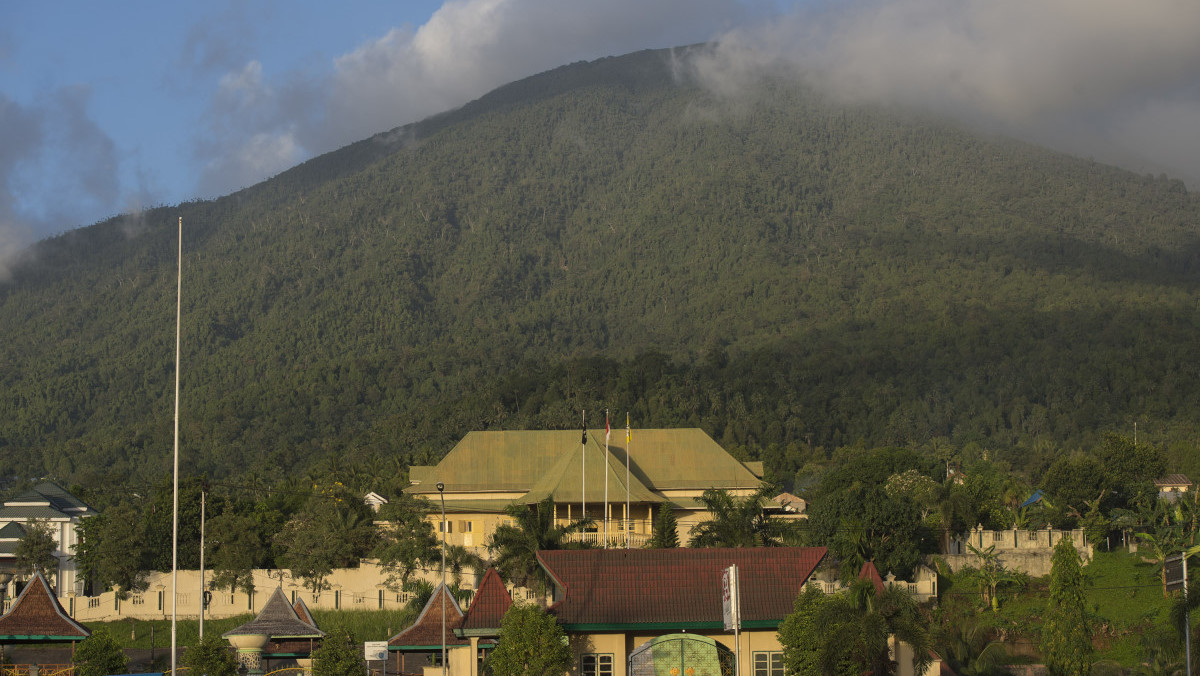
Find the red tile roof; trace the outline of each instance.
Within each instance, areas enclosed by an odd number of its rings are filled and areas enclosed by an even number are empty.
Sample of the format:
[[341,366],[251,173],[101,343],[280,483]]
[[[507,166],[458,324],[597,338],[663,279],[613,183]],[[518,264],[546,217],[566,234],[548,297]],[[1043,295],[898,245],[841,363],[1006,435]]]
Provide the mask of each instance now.
[[0,618],[0,640],[5,643],[24,642],[44,642],[80,640],[89,636],[90,631],[70,618],[59,603],[45,579],[40,573],[36,573],[13,603],[9,611]]
[[463,631],[498,629],[504,615],[513,604],[513,600],[504,583],[494,568],[489,568],[486,572],[475,595],[462,623]]
[[293,605],[293,609],[299,619],[315,628],[319,628],[309,609],[301,597],[297,597],[295,602]]
[[629,625],[654,625],[658,628],[697,628],[722,626],[722,573],[732,563],[738,566],[742,598],[741,603],[743,626],[774,627],[793,610],[794,601],[802,586],[825,555],[827,549],[782,547],[726,549],[576,550],[539,551],[538,560],[554,578],[563,596],[551,609],[563,625],[597,629],[625,627]]
[[885,586],[882,578],[873,562],[869,561],[864,563],[858,575],[858,579],[865,579],[871,581],[877,594],[880,595],[884,594]]
[[457,602],[444,585],[439,584],[414,623],[409,627],[392,637],[388,642],[389,648],[404,650],[412,650],[417,649],[428,650],[442,645],[442,609],[445,608],[445,640],[447,646],[470,645],[470,640],[456,637],[454,630],[461,627],[464,615]]

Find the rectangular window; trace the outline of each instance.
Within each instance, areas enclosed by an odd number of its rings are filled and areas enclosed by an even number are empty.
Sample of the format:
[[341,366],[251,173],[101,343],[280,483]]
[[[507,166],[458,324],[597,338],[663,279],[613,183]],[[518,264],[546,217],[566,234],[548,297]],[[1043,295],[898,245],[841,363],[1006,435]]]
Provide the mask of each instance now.
[[757,652],[753,653],[753,676],[783,676],[784,672],[783,668],[782,651],[775,651],[773,652]]
[[612,676],[613,672],[613,654],[582,654],[580,660],[580,676]]
[[450,533],[454,533],[453,526],[453,522],[449,521],[439,521],[439,532],[443,532]]

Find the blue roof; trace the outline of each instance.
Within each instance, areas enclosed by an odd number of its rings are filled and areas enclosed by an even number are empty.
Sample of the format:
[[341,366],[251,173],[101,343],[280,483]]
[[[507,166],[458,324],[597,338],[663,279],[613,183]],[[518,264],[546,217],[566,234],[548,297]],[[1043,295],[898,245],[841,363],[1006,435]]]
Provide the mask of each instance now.
[[1039,489],[1034,492],[1030,497],[1023,502],[1020,506],[1022,508],[1038,502],[1043,499],[1043,491]]

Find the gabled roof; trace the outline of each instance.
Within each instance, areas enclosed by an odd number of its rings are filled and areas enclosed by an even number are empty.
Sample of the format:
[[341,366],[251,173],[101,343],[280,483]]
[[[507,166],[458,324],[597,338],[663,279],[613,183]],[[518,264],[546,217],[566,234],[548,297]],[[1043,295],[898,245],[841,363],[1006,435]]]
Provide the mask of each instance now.
[[1177,474],[1170,474],[1155,480],[1155,485],[1160,487],[1177,486],[1190,486],[1191,482],[1186,475],[1175,473]]
[[78,518],[96,514],[95,510],[53,482],[42,482],[15,497],[4,502],[4,506],[0,510],[0,520],[21,519],[63,519]]
[[26,529],[18,522],[9,522],[2,528],[0,528],[0,540],[18,540],[24,537],[26,533]]
[[445,620],[445,644],[450,646],[471,644],[469,640],[456,636],[455,630],[461,627],[464,617],[462,610],[453,596],[443,584],[439,584],[415,621],[411,626],[389,639],[389,650],[428,650],[442,647],[443,607]]
[[461,635],[482,635],[493,636],[498,635],[500,624],[504,615],[513,604],[513,599],[495,568],[489,567],[484,576],[461,625]]
[[673,629],[705,629],[722,627],[722,571],[736,563],[739,571],[743,626],[750,628],[776,627],[793,609],[794,601],[803,585],[826,554],[826,548],[771,547],[759,548],[559,550],[538,552],[538,559],[562,592],[562,598],[550,608],[564,626],[572,630]]
[[302,598],[297,597],[295,604],[293,606],[293,610],[301,621],[315,628],[319,628],[309,609],[304,602]]
[[0,643],[31,643],[81,640],[89,636],[90,631],[70,618],[60,604],[41,573],[36,573],[13,603],[9,611],[0,617]]
[[[550,471],[546,472],[518,502],[525,504],[535,504],[550,496],[557,502],[579,502],[584,496],[580,487],[586,485],[587,491],[593,502],[599,503],[603,498],[607,478],[609,496],[612,501],[623,500],[626,493],[624,464],[618,464],[611,453],[605,453],[604,447],[589,439],[585,462],[584,445],[576,443],[574,447],[564,451]],[[629,497],[633,503],[662,503],[665,499],[650,491],[630,470]]]
[[874,565],[872,561],[867,561],[862,566],[858,575],[858,579],[864,579],[870,581],[874,587],[877,594],[882,595],[885,590],[885,586],[882,577]]
[[275,638],[285,637],[290,638],[313,638],[324,637],[324,633],[313,625],[301,619],[287,599],[281,587],[277,588],[255,618],[249,622],[224,633],[222,637],[242,635],[265,635]]
[[[435,483],[442,480],[448,493],[475,492],[528,492],[559,463],[565,453],[581,454],[581,430],[542,430],[538,431],[471,431],[434,467],[411,467],[410,475],[411,486],[405,490],[414,493],[436,493]],[[747,466],[737,460],[700,429],[633,429],[629,452],[632,476],[650,491],[669,489],[756,488],[762,482]],[[621,468],[619,475],[623,478],[626,453],[625,435],[615,429],[609,447],[613,463]],[[597,449],[603,457],[604,429],[587,431],[588,465]],[[593,479],[603,485],[604,477],[599,472],[594,479],[589,477],[589,495]]]

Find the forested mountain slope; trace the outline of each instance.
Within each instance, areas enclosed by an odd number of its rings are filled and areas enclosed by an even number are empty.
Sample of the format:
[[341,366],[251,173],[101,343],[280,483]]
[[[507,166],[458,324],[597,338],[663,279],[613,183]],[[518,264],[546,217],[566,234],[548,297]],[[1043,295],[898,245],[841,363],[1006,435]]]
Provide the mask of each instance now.
[[280,477],[332,456],[389,471],[442,454],[468,429],[574,426],[581,409],[631,411],[635,426],[700,425],[721,442],[756,454],[769,445],[976,443],[1020,458],[1045,457],[1137,420],[1155,441],[1190,440],[1200,421],[1200,369],[1195,355],[1200,312],[1200,200],[1176,181],[1146,177],[897,111],[834,105],[798,83],[765,80],[751,98],[724,101],[679,75],[684,53],[658,51],[568,66],[510,85],[456,111],[349,146],[229,197],[121,217],[45,241],[0,295],[0,474],[125,485],[157,477],[170,466],[176,218],[185,225],[182,433],[187,471]]

